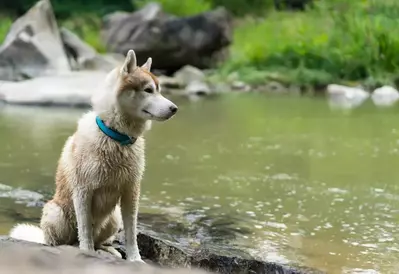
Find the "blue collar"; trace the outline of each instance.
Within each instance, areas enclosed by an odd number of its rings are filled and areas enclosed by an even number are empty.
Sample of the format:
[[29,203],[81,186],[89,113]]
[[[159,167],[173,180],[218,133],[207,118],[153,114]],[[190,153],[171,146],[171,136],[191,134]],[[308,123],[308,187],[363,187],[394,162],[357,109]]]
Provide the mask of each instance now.
[[131,145],[135,143],[136,139],[127,135],[120,133],[106,126],[99,116],[96,117],[96,122],[101,131],[106,135],[112,139],[118,142],[123,146]]

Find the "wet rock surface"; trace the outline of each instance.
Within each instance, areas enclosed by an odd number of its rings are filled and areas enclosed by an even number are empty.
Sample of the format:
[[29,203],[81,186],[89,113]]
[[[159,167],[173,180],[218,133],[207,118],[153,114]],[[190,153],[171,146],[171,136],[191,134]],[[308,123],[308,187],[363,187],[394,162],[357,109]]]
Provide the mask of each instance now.
[[[182,250],[173,244],[144,233],[139,233],[138,240],[141,255],[148,265],[143,265],[128,262],[102,252],[86,252],[70,246],[51,247],[33,243],[16,240],[5,236],[0,237],[0,263],[3,274],[20,273],[54,273],[61,270],[76,273],[121,273],[227,273],[253,273],[288,274],[323,273],[311,269],[295,268],[254,260],[217,255],[204,250],[197,251],[190,254]],[[123,244],[119,241],[123,240],[123,232],[114,244],[123,254]],[[14,263],[15,258],[19,259],[18,264]]]
[[[277,273],[286,274],[301,274],[310,273],[315,274],[324,273],[317,270],[302,268],[296,268],[277,264],[270,262],[264,262],[257,260],[246,258],[242,258],[230,256],[219,255],[204,249],[199,249],[189,252],[184,251],[177,246],[168,241],[160,239],[146,233],[139,233],[138,237],[138,241],[141,255],[145,258],[162,266],[169,267],[187,267],[198,268],[215,273],[221,273],[225,274],[230,273],[246,273],[273,274]],[[113,245],[125,256],[124,247],[124,236],[121,231]]]
[[106,274],[153,273],[163,274],[180,273],[205,274],[206,272],[200,270],[186,269],[163,269],[150,264],[143,265],[143,264],[128,262],[105,254],[93,252],[86,252],[74,247],[68,246],[51,247],[27,242],[19,241],[6,237],[0,237],[0,262],[2,274],[26,274],[34,273],[38,274],[63,273],[89,274],[90,273]]
[[[200,241],[202,236],[197,233],[201,231],[213,239],[213,242],[226,246],[235,237],[234,224],[234,218],[228,216],[228,221],[214,216],[209,217],[201,217],[196,224],[188,225],[160,214],[139,213],[139,226],[138,243],[141,255],[144,261],[154,265],[170,268],[197,268],[216,273],[255,273],[266,274],[270,273],[293,274],[318,274],[324,272],[295,265],[286,265],[278,263],[255,260],[249,253],[231,246],[225,248],[221,246],[205,248],[200,242],[194,245],[181,245],[172,234],[176,233],[185,235],[196,234]],[[39,251],[36,260],[43,261],[46,266],[47,253],[61,253],[66,248],[68,252],[67,256],[71,260],[70,264],[85,265],[91,262],[79,261],[80,256],[87,257],[86,253],[75,248],[69,247],[47,247],[38,244],[16,240],[5,236],[0,237],[0,260],[5,251],[9,253],[8,248],[17,247],[32,247]],[[40,207],[50,196],[26,190],[13,188],[7,185],[0,184],[0,198],[9,198],[26,205]],[[116,236],[113,245],[126,259],[124,231],[120,231]],[[90,256],[109,262],[115,262],[119,264],[119,259],[103,251],[98,251]],[[18,222],[39,223],[39,218],[30,218],[19,212],[12,212],[13,216],[18,215]],[[226,225],[222,226],[212,225],[215,229],[204,230],[201,224],[206,223],[211,219]],[[193,214],[189,212],[185,214]]]

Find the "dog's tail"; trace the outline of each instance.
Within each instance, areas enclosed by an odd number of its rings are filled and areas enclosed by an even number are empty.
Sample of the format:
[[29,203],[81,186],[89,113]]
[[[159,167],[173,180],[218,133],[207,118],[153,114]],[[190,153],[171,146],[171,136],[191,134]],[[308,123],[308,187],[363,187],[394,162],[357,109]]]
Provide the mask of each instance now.
[[45,244],[44,234],[41,228],[38,227],[33,225],[27,224],[18,224],[12,228],[9,235],[11,238],[32,242],[43,244]]

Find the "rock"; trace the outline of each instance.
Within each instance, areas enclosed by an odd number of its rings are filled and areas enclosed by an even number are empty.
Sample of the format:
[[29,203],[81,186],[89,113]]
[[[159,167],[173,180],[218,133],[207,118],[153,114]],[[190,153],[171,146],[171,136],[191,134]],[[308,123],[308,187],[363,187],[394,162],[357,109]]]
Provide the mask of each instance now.
[[[286,274],[314,274],[323,272],[312,269],[300,267],[292,267],[268,262],[264,262],[252,259],[225,256],[211,253],[204,249],[200,249],[189,252],[184,251],[168,241],[163,240],[146,233],[139,233],[138,237],[138,241],[140,252],[143,257],[164,267],[183,267],[200,268],[211,272],[227,274],[233,273],[240,274],[254,273],[259,274],[273,274],[277,273]],[[116,238],[114,246],[120,250],[124,242],[124,235],[121,231]]]
[[301,95],[302,93],[301,87],[297,85],[292,84],[292,85],[289,86],[288,91],[290,94],[297,95]]
[[65,28],[61,28],[60,33],[61,33],[61,37],[73,70],[95,70],[110,71],[117,66],[122,63],[123,63],[124,57],[123,55],[111,55],[105,56],[98,54],[96,50],[92,47],[80,39],[77,35]]
[[48,67],[47,61],[45,57],[31,41],[31,36],[29,36],[29,30],[24,28],[12,42],[7,45],[0,48],[0,55],[1,69],[0,80],[6,80],[17,81],[38,76],[44,72]]
[[[49,0],[41,0],[34,5],[29,11],[13,23],[0,49],[0,59],[1,69],[0,80],[5,80],[14,81],[44,75],[62,73],[70,71],[70,66],[62,44],[59,32],[51,4]],[[8,66],[11,69],[7,70]]]
[[0,184],[0,198],[7,198],[15,200],[15,203],[21,204],[22,203],[26,204],[29,207],[39,207],[43,205],[44,196],[42,194],[32,191],[24,189],[18,188],[14,188],[10,186],[2,184]]
[[287,93],[288,91],[286,87],[282,84],[280,82],[274,81],[269,81],[265,86],[261,88],[263,89],[267,92],[278,94]]
[[[260,274],[320,274],[324,272],[308,268],[288,266],[269,262],[264,262],[248,258],[242,258],[226,256],[215,254],[203,249],[187,252],[182,250],[170,242],[162,240],[147,233],[139,233],[138,242],[141,255],[144,261],[166,269],[156,268],[150,265],[133,264],[103,252],[87,252],[71,246],[63,246],[53,247],[17,240],[7,237],[0,237],[0,264],[2,268],[2,274],[15,273],[54,273],[58,271],[62,273],[133,273],[148,273],[141,270],[150,270],[154,273],[206,273],[210,272],[228,274],[232,273],[239,274],[255,273]],[[124,233],[120,232],[114,243],[114,247],[121,251],[124,258]],[[15,258],[18,258],[18,264],[15,263]],[[173,268],[169,272],[166,268]],[[192,268],[190,270],[181,268]]]
[[211,91],[209,87],[206,83],[201,81],[196,80],[191,82],[186,86],[185,91],[186,95],[190,96],[194,95],[201,96],[208,95],[212,92]]
[[231,84],[231,88],[235,91],[249,92],[250,90],[250,86],[245,83],[241,81],[237,81],[239,80],[235,81]]
[[351,87],[340,85],[335,84],[331,84],[327,86],[327,92],[328,100],[330,107],[334,108],[347,109],[351,109],[360,106],[369,96],[368,92],[359,87]]
[[180,81],[174,77],[170,77],[162,75],[158,77],[159,82],[162,88],[171,89],[180,89],[185,87],[185,84]]
[[32,273],[41,274],[66,273],[85,274],[97,273],[100,274],[112,274],[116,273],[121,274],[148,274],[152,273],[165,274],[206,274],[206,272],[196,269],[163,269],[150,264],[145,264],[133,263],[110,256],[107,254],[96,252],[87,252],[71,246],[65,246],[51,247],[33,243],[19,241],[6,237],[0,237],[0,262],[2,274],[28,274]]
[[133,47],[138,57],[138,63],[144,63],[149,56],[153,58],[153,68],[173,72],[186,65],[191,65],[201,69],[211,67],[227,57],[227,46],[232,42],[232,18],[225,8],[220,8],[193,16],[178,18],[164,13],[158,4],[152,3],[147,5],[140,10],[131,14],[122,13],[110,14],[104,18],[103,38],[109,51],[124,54]]
[[[102,252],[87,252],[71,246],[65,246],[51,247],[34,243],[17,240],[4,236],[0,237],[0,262],[2,274],[55,273],[59,271],[63,273],[100,273],[118,273],[122,274],[127,273],[152,273],[189,273],[198,274],[202,273],[245,274],[249,273],[264,274],[320,274],[324,272],[313,269],[301,267],[293,267],[255,260],[214,254],[202,249],[196,251],[186,252],[169,242],[157,238],[147,233],[139,233],[138,238],[139,247],[142,258],[149,264],[145,265],[134,264]],[[113,245],[123,252],[123,232],[121,232]],[[19,264],[14,263],[16,257]],[[159,266],[163,268],[154,267],[154,265]]]
[[55,76],[43,76],[28,80],[17,82],[0,82],[0,100],[8,104],[27,105],[56,106],[89,107],[92,93],[96,90],[98,81],[102,81],[108,73],[99,71],[81,71],[79,72],[71,72]]
[[173,77],[179,82],[182,83],[185,87],[183,94],[187,96],[199,95],[200,96],[211,94],[211,90],[209,86],[206,82],[206,78],[204,72],[197,68],[189,65],[186,65],[174,73]]
[[192,82],[194,81],[203,82],[205,81],[205,74],[199,69],[195,67],[188,65],[186,65],[174,73],[174,78],[175,78],[179,81],[185,85],[187,85]]
[[372,93],[371,98],[373,102],[376,106],[383,107],[389,107],[394,105],[399,99],[399,92],[394,88],[390,86],[382,86],[382,87],[375,89]]

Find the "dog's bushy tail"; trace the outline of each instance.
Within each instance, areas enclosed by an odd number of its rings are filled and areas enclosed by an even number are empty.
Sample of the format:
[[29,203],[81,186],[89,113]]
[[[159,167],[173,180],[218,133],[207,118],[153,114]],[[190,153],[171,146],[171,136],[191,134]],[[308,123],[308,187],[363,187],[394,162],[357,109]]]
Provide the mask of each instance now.
[[28,224],[18,224],[12,228],[9,234],[10,237],[15,239],[44,244],[45,244],[44,234],[42,230],[42,229],[37,226],[32,225]]

